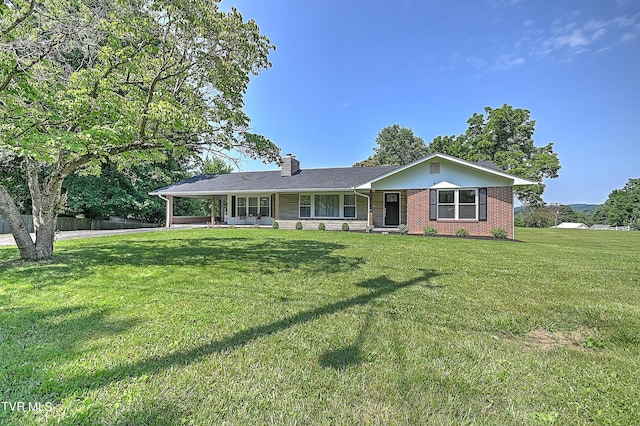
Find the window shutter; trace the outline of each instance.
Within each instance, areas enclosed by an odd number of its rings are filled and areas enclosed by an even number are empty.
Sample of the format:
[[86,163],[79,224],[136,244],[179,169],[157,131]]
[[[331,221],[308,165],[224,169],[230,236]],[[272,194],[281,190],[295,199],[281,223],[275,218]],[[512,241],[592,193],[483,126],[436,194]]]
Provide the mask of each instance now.
[[429,220],[433,221],[437,220],[437,190],[435,189],[430,189],[429,196]]
[[487,221],[487,188],[480,188],[478,192],[479,194],[479,221]]
[[236,196],[232,196],[231,199],[231,217],[236,217]]

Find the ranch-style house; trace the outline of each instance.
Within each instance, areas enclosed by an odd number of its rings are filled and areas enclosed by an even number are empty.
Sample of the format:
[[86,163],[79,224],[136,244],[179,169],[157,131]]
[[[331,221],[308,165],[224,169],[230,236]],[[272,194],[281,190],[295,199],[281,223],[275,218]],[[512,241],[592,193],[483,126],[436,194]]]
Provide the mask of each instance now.
[[[317,229],[319,222],[323,222],[327,229],[341,229],[343,223],[348,223],[351,230],[363,230],[370,225],[376,228],[396,228],[401,224],[407,225],[409,233],[421,234],[426,226],[435,228],[440,235],[453,235],[459,229],[466,229],[471,236],[491,236],[491,229],[503,228],[511,239],[514,234],[514,187],[532,185],[536,182],[508,174],[489,162],[472,163],[447,155],[436,153],[402,166],[321,168],[313,169],[301,168],[299,160],[289,154],[283,158],[281,170],[196,176],[151,192],[167,201],[166,226],[189,223],[199,223],[238,225],[269,225],[276,220],[281,229],[294,229],[297,222],[301,222],[304,229]],[[212,201],[211,217],[182,217],[173,215],[173,202],[176,197],[206,198]]]

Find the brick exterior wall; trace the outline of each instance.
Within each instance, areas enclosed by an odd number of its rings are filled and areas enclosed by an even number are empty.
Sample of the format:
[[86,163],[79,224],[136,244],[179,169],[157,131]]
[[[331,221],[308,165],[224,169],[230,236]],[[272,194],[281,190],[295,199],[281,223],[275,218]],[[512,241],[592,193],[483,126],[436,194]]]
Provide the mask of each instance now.
[[508,238],[513,239],[513,224],[514,216],[512,187],[488,187],[487,192],[487,221],[451,220],[442,219],[434,221],[429,221],[429,189],[413,189],[407,191],[407,224],[409,228],[409,233],[422,235],[424,227],[429,226],[434,227],[442,235],[455,235],[456,229],[463,228],[467,230],[471,236],[491,236],[491,230],[495,228],[501,228],[507,231]]

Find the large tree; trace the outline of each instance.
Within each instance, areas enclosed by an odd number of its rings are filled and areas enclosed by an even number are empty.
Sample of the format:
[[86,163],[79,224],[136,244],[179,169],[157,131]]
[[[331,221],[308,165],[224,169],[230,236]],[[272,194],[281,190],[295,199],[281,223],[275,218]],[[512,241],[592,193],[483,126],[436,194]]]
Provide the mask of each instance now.
[[594,220],[608,224],[612,226],[630,226],[635,230],[640,230],[640,178],[630,179],[622,189],[613,190],[604,204],[598,207],[594,213]]
[[384,165],[401,165],[409,163],[426,155],[427,153],[427,147],[423,139],[415,135],[410,128],[400,127],[397,123],[382,129],[376,138],[375,142],[378,146],[374,150],[374,155],[360,162],[354,164],[354,167],[366,167]]
[[38,260],[52,257],[56,218],[62,206],[62,185],[67,176],[81,168],[99,168],[104,158],[122,164],[161,159],[167,151],[204,146],[236,150],[253,158],[262,158],[266,161],[279,161],[279,149],[266,138],[248,132],[249,119],[243,111],[243,98],[251,75],[269,67],[268,54],[274,48],[253,20],[246,22],[235,8],[228,13],[218,10],[218,0],[41,0],[17,0],[9,2],[0,0],[0,163],[13,170],[17,167],[28,182],[37,240],[32,240],[19,214],[18,195],[0,178],[0,213],[8,222],[23,259]]
[[546,178],[557,178],[560,164],[557,154],[553,150],[553,142],[541,147],[536,147],[533,138],[535,130],[535,121],[531,119],[529,110],[514,108],[509,105],[505,104],[499,108],[485,107],[485,114],[474,113],[467,121],[468,127],[465,133],[458,136],[437,136],[428,147],[429,152],[440,152],[473,162],[484,160],[489,160],[502,169],[512,174],[542,183],[538,185],[517,189],[516,194],[522,203],[529,205],[540,205],[545,186],[541,181]]

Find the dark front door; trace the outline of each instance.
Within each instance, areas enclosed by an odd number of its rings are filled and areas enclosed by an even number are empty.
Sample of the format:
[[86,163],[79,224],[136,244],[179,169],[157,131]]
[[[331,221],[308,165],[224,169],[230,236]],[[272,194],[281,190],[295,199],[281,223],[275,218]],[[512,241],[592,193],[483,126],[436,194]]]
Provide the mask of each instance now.
[[384,205],[385,211],[385,217],[384,226],[398,226],[400,223],[400,193],[384,193],[385,201]]

